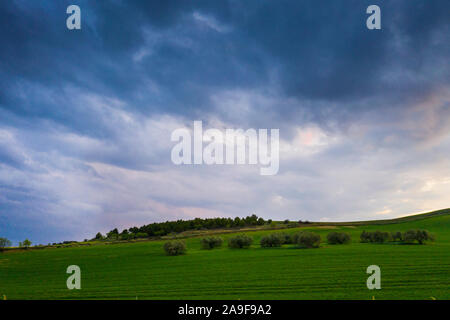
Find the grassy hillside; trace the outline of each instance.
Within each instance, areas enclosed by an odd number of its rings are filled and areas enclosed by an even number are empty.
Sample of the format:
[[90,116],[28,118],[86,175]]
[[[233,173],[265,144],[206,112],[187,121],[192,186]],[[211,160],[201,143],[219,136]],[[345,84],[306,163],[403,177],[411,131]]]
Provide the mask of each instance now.
[[437,210],[432,212],[424,213],[420,214],[410,215],[403,217],[391,219],[377,220],[362,221],[348,222],[319,222],[314,224],[331,225],[338,225],[357,226],[372,225],[376,225],[395,224],[404,222],[421,220],[444,215],[450,215],[450,209],[443,209],[441,210]]
[[[286,245],[280,248],[261,248],[258,243],[261,236],[277,231],[269,230],[260,230],[247,233],[255,238],[254,244],[250,249],[234,250],[225,247],[209,251],[200,249],[200,237],[193,237],[185,240],[188,247],[187,255],[171,257],[165,255],[162,249],[163,241],[154,241],[82,247],[5,252],[0,255],[0,298],[4,295],[9,299],[257,299],[373,299],[450,299],[450,210],[435,213],[406,217],[378,225],[373,222],[349,224],[325,225],[315,225],[305,228],[321,234],[323,241],[320,249],[297,249],[292,245]],[[427,229],[436,235],[437,242],[425,245],[376,244],[358,243],[361,230],[405,231],[413,228]],[[366,267],[373,264],[380,265],[382,274],[382,290],[368,290],[366,286]],[[82,273],[82,289],[69,291],[66,287],[66,268],[70,265],[79,265]],[[332,230],[342,230],[351,234],[353,242],[349,245],[332,246],[326,243],[326,234]],[[288,233],[298,232],[299,228],[283,230]],[[226,240],[234,233],[228,233],[221,236]]]

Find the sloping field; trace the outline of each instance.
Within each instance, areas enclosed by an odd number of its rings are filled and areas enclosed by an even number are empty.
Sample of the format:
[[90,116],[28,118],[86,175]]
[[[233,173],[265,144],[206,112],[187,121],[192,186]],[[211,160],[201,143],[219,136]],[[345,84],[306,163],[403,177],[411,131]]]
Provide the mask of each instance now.
[[[380,225],[370,222],[365,225],[354,224],[345,226],[339,224],[315,226],[304,228],[321,234],[323,242],[319,249],[298,249],[291,245],[285,245],[280,248],[261,248],[258,243],[261,236],[275,231],[256,231],[247,233],[254,238],[254,245],[249,249],[229,249],[225,247],[209,251],[200,249],[200,237],[185,239],[189,251],[183,256],[166,256],[162,249],[163,241],[154,241],[80,247],[5,252],[0,255],[0,298],[4,295],[9,299],[320,299],[414,299],[450,299],[450,210],[422,215],[406,217]],[[424,245],[380,244],[359,243],[359,235],[362,230],[403,231],[414,228],[426,229],[435,234],[437,242]],[[381,267],[381,290],[368,290],[366,286],[366,267],[374,264]],[[81,290],[67,290],[66,285],[66,268],[70,265],[78,265],[81,269]],[[346,231],[352,235],[352,243],[348,245],[330,245],[326,243],[326,234],[331,231]],[[282,231],[288,233],[298,232],[299,227]],[[223,234],[225,241],[233,234]]]
[[444,215],[450,215],[450,209],[441,209],[443,210],[438,210],[431,212],[419,214],[411,215],[403,217],[393,219],[375,220],[364,221],[344,222],[319,222],[314,224],[338,225],[357,226],[374,225],[395,224],[404,222],[421,220]]

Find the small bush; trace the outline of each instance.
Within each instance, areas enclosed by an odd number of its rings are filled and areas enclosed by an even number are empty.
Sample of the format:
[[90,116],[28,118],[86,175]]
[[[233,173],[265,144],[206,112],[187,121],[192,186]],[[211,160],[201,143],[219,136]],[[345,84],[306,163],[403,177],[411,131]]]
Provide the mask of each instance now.
[[283,239],[283,244],[294,244],[295,242],[293,240],[293,235],[284,233],[282,234],[284,241]]
[[390,240],[392,235],[388,232],[377,231],[379,230],[373,232],[369,232],[363,231],[360,236],[361,242],[362,242],[383,243]]
[[360,237],[360,242],[361,242],[365,243],[370,242],[371,238],[371,233],[364,230],[361,234]]
[[403,241],[403,236],[401,232],[399,231],[395,232],[391,232],[391,240],[394,241]]
[[307,231],[303,231],[294,235],[294,242],[300,246],[308,248],[317,248],[320,246],[321,238],[318,234]]
[[409,243],[414,243],[416,240],[419,244],[423,244],[427,241],[434,241],[434,236],[430,234],[427,230],[409,230],[404,233],[403,238],[404,242]]
[[184,254],[186,251],[186,246],[184,242],[179,240],[175,240],[177,241],[169,241],[164,244],[164,249],[167,255],[173,256],[180,255]]
[[376,243],[383,243],[388,241],[389,239],[390,241],[390,233],[386,232],[378,231],[378,230],[372,233],[371,234],[371,242]]
[[350,235],[348,233],[340,232],[332,232],[327,235],[327,242],[330,244],[345,244],[350,243],[351,239]]
[[262,247],[279,247],[284,243],[285,239],[285,235],[284,234],[276,233],[272,233],[274,234],[270,234],[261,238],[260,243]]
[[416,231],[414,230],[409,230],[404,233],[404,241],[407,243],[413,243],[416,239]]
[[218,237],[206,237],[208,238],[203,238],[201,241],[202,247],[205,249],[211,249],[216,248],[222,246],[223,240],[222,238]]
[[228,244],[230,248],[248,248],[252,244],[253,240],[252,238],[244,234],[240,235],[238,235],[234,237],[230,238]]

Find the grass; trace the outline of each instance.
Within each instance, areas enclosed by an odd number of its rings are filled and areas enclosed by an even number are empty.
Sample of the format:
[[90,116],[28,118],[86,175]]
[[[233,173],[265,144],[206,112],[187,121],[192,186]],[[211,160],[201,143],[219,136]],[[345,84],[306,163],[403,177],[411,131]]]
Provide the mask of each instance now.
[[[228,249],[225,243],[221,249],[201,250],[200,236],[185,239],[188,249],[187,254],[182,256],[165,256],[162,247],[164,241],[154,241],[33,250],[12,251],[0,254],[0,298],[4,295],[9,299],[373,299],[450,299],[450,212],[407,217],[381,226],[373,223],[346,225],[315,225],[300,229],[320,233],[324,242],[319,249],[297,249],[290,244],[279,248],[260,248],[259,241],[262,236],[277,231],[271,230],[261,230],[246,232],[254,238],[254,243],[250,249]],[[426,245],[376,244],[358,243],[361,230],[405,231],[414,228],[426,229],[436,235],[437,241]],[[381,267],[381,290],[368,290],[366,286],[366,268],[373,263]],[[68,275],[65,271],[69,265],[77,265],[81,267],[82,290],[68,290],[65,285]],[[329,231],[345,231],[352,235],[352,243],[348,245],[328,245],[325,241]],[[300,228],[290,228],[282,232],[296,233]],[[227,233],[222,235],[225,241],[236,233]]]

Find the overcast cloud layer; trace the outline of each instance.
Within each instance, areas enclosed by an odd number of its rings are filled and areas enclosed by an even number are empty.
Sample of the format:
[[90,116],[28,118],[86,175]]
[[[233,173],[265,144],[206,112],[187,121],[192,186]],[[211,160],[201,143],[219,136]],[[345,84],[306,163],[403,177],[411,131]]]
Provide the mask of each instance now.
[[[446,0],[365,1],[361,0],[282,1],[64,1],[0,1],[0,234],[16,242],[28,237],[35,243],[91,238],[96,232],[168,220],[223,216],[243,216],[254,213],[267,219],[349,220],[389,218],[424,211],[450,207],[450,103],[450,2]],[[259,176],[259,166],[175,166],[170,159],[172,130],[182,127],[192,127],[194,120],[202,120],[207,128],[280,128],[280,170],[276,176]],[[66,9],[69,4],[79,4],[82,12],[82,31],[69,31],[66,27]],[[365,25],[366,7],[377,3],[382,9],[382,30],[368,30]]]

